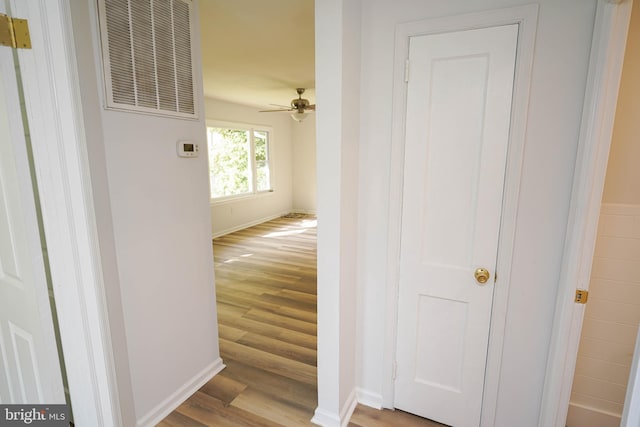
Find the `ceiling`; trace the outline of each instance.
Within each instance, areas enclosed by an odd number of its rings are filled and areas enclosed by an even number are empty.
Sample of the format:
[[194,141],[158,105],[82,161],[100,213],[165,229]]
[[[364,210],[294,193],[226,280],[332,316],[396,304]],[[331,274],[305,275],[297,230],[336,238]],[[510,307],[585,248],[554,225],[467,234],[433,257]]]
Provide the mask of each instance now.
[[272,104],[289,106],[292,99],[298,97],[294,88],[301,87],[308,89],[303,96],[315,104],[314,21],[314,0],[200,0],[199,5],[202,42],[202,58],[205,96],[261,108],[274,108]]

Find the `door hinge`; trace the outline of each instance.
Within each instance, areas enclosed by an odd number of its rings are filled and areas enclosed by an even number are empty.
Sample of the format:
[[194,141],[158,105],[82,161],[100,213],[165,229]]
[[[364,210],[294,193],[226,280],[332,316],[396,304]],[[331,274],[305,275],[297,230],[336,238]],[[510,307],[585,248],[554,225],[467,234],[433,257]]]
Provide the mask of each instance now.
[[405,62],[404,75],[404,81],[408,83],[409,81],[409,76],[410,62],[408,58]]
[[28,23],[26,19],[13,18],[4,14],[0,14],[0,45],[23,49],[31,49],[31,43]]
[[574,302],[581,304],[586,304],[588,299],[589,292],[586,290],[577,289],[576,291],[575,298]]

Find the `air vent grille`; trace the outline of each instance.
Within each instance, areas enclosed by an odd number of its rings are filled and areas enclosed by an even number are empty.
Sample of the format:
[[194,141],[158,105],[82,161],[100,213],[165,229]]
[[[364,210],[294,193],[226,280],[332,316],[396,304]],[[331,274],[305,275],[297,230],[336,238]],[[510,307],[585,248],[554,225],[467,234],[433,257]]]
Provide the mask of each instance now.
[[190,0],[100,0],[102,39],[107,95],[107,107],[143,112],[195,118],[194,71],[192,37],[193,33],[192,16],[192,4]]

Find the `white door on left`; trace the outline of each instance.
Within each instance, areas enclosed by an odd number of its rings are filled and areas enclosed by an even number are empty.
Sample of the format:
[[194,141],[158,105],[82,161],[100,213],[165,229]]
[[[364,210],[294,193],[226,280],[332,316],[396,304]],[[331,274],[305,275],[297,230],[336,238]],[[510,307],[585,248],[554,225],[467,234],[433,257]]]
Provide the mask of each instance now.
[[[25,128],[23,124],[16,71],[12,49],[7,47],[0,47],[0,404],[64,404],[65,398],[61,369],[56,342],[42,247],[37,217],[35,194],[29,164]],[[4,1],[0,5],[0,12],[5,14]]]

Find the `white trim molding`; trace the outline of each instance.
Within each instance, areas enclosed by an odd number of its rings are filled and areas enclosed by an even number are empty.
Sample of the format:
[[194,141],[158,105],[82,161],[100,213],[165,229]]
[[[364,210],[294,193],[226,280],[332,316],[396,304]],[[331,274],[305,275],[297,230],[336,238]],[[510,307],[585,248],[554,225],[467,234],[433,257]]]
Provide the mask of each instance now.
[[634,355],[629,377],[621,424],[620,427],[636,427],[640,425],[640,330],[639,328],[637,335]]
[[69,2],[62,0],[10,0],[12,14],[28,20],[33,48],[29,50],[18,50],[18,60],[22,77],[24,94],[40,200],[59,327],[75,424],[82,426],[122,426],[105,296],[86,146],[82,111],[77,74]]
[[137,421],[136,427],[149,427],[156,426],[166,417],[215,376],[225,368],[225,366],[221,358],[218,358],[178,389],[162,402]]
[[357,398],[358,403],[375,409],[381,410],[383,407],[382,403],[383,399],[381,394],[377,393],[357,387],[359,388],[356,388]]
[[257,225],[269,221],[279,218],[289,213],[289,211],[283,211],[283,212],[265,217],[245,223],[232,227],[228,228],[212,233],[212,239],[215,239],[219,237]]
[[339,427],[341,426],[339,417],[336,417],[334,413],[325,410],[321,408],[317,407],[311,420],[313,424],[324,427]]
[[325,411],[321,408],[317,408],[311,421],[314,424],[324,427],[347,427],[358,403],[356,389],[351,391],[351,392],[337,418],[335,414]]
[[357,393],[356,389],[353,389],[346,401],[340,413],[340,422],[341,420],[340,427],[347,427],[354,412],[357,406],[358,402],[357,397]]
[[585,306],[574,303],[575,289],[588,289],[594,250],[603,189],[625,49],[632,4],[631,0],[619,2],[598,0],[580,133],[566,237],[555,311],[538,427],[564,427],[566,420]]
[[291,210],[291,213],[298,214],[313,215],[317,215],[317,211],[314,209],[295,209],[295,208]]
[[394,65],[393,114],[389,199],[390,203],[387,259],[388,267],[386,301],[386,324],[384,336],[382,407],[394,408],[394,389],[393,370],[396,347],[401,224],[403,184],[406,89],[404,78],[405,61],[408,55],[410,37],[453,31],[458,31],[512,24],[519,24],[519,30],[508,156],[507,160],[497,269],[505,286],[495,286],[483,400],[481,426],[490,426],[494,423],[500,373],[511,269],[511,261],[515,236],[517,211],[529,100],[530,86],[538,12],[538,6],[534,4],[525,6],[420,21],[401,24],[397,26]]

